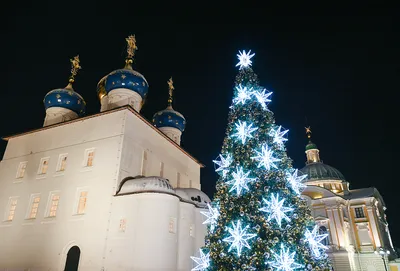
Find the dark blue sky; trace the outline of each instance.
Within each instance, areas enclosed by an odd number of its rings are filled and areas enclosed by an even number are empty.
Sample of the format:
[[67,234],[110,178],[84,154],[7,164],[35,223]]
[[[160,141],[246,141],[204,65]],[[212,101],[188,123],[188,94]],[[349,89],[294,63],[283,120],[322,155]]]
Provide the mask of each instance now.
[[[342,11],[340,16],[332,16],[319,12],[314,15],[304,7],[291,16],[289,12],[281,13],[255,6],[230,8],[205,7],[193,8],[148,8],[146,16],[137,6],[127,7],[110,2],[105,5],[91,1],[82,6],[59,7],[54,3],[47,6],[42,3],[33,3],[10,8],[3,24],[1,80],[2,84],[2,103],[0,113],[3,117],[0,135],[4,136],[41,127],[45,114],[42,102],[44,95],[52,89],[66,86],[70,67],[69,59],[80,53],[82,69],[73,87],[87,100],[87,114],[99,112],[100,106],[96,96],[96,84],[103,76],[124,64],[125,37],[135,33],[139,49],[134,68],[145,76],[150,86],[148,98],[142,112],[149,120],[156,111],[166,108],[168,94],[166,81],[173,75],[175,86],[174,108],[187,118],[187,128],[182,137],[182,146],[207,166],[202,172],[202,189],[211,196],[216,182],[212,161],[219,154],[227,123],[227,115],[232,96],[235,74],[236,54],[239,49],[250,49],[255,53],[253,69],[258,75],[263,86],[274,92],[270,108],[275,114],[277,123],[290,130],[287,150],[296,167],[303,168],[305,159],[304,148],[307,141],[304,130],[306,118],[313,131],[313,141],[318,145],[324,162],[339,169],[350,183],[350,188],[377,187],[387,204],[387,214],[394,241],[399,246],[400,234],[398,211],[398,192],[400,187],[397,175],[399,144],[396,128],[398,121],[399,38],[399,25],[395,18],[395,9],[371,7]],[[1,146],[3,151],[6,145],[3,141]]]

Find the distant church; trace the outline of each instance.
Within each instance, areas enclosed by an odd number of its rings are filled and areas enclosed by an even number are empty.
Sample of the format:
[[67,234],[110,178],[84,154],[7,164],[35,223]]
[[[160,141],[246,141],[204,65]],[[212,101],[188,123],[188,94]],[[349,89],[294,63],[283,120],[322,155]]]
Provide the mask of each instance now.
[[72,86],[80,66],[79,57],[72,59],[71,77],[66,87],[50,91],[44,98],[46,117],[42,128],[6,137],[7,145],[0,167],[0,211],[4,214],[0,222],[0,270],[78,270],[93,271],[152,270],[189,271],[192,267],[191,257],[203,245],[206,228],[203,224],[204,218],[200,213],[211,200],[200,189],[200,169],[204,166],[180,146],[180,139],[186,123],[184,116],[172,108],[174,86],[172,80],[168,81],[169,93],[168,107],[155,114],[151,124],[139,113],[150,87],[144,76],[131,68],[136,48],[135,36],[129,36],[127,40],[127,55],[125,67],[112,72],[99,81],[97,92],[101,105],[100,113],[84,117],[86,103],[82,96],[75,92]]
[[[372,271],[385,271],[389,270],[388,258],[396,257],[391,239],[385,213],[386,208],[382,197],[377,189],[373,187],[351,190],[347,181],[340,171],[322,162],[317,146],[311,140],[311,128],[306,128],[309,141],[306,147],[307,162],[305,167],[300,170],[308,176],[305,182],[307,186],[302,194],[307,201],[320,232],[328,234],[328,238],[324,240],[328,248],[327,252],[332,261],[334,270],[341,271],[355,271],[359,270]],[[400,263],[391,264],[392,270],[399,270]]]

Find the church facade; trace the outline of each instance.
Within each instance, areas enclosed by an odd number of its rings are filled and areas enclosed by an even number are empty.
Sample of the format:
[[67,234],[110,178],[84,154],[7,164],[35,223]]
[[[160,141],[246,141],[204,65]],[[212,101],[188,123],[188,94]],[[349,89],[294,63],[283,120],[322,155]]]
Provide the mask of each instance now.
[[46,117],[42,128],[4,138],[8,142],[0,167],[0,209],[3,215],[0,222],[0,270],[110,270],[132,270],[145,271],[155,270],[186,271],[192,268],[192,258],[203,244],[206,231],[202,214],[210,200],[200,189],[200,169],[204,166],[180,146],[180,139],[186,123],[184,116],[172,108],[173,81],[168,81],[170,94],[167,108],[155,114],[151,123],[139,113],[148,91],[148,84],[144,76],[131,68],[137,43],[133,35],[127,39],[128,44],[127,57],[124,68],[112,72],[99,81],[97,90],[101,105],[100,113],[85,117],[85,101],[72,87],[76,75],[80,67],[79,58],[75,57],[72,61],[72,73],[67,87],[50,91],[44,98]]
[[[322,162],[317,146],[310,140],[306,147],[307,165],[300,170],[308,176],[305,182],[307,186],[302,194],[307,201],[316,222],[319,226],[319,231],[329,235],[324,241],[327,248],[327,252],[332,261],[334,270],[347,271],[365,270],[372,271],[389,271],[389,258],[395,257],[395,253],[391,238],[385,213],[386,207],[382,197],[377,189],[373,187],[358,189],[350,189],[350,184],[340,171]],[[309,140],[311,136],[311,130],[306,128]]]

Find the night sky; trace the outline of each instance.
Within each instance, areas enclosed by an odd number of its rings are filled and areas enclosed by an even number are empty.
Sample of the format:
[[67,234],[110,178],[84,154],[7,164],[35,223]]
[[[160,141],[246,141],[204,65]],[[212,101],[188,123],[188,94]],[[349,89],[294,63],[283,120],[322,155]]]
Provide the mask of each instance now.
[[[327,164],[339,169],[350,183],[350,189],[373,187],[378,189],[386,202],[389,225],[395,245],[400,246],[399,181],[398,175],[400,146],[397,135],[400,48],[398,23],[395,19],[395,10],[377,8],[374,17],[361,9],[342,16],[312,16],[283,15],[254,6],[249,9],[239,6],[235,10],[225,7],[204,13],[200,9],[164,7],[148,16],[133,7],[129,8],[122,5],[115,11],[111,11],[113,5],[73,6],[66,7],[44,6],[33,4],[9,9],[2,31],[1,100],[0,113],[2,117],[0,135],[5,136],[42,127],[45,114],[42,99],[52,89],[67,86],[70,68],[69,59],[79,53],[83,68],[77,76],[74,89],[84,97],[87,103],[87,114],[99,113],[100,105],[96,95],[96,83],[106,74],[124,66],[125,48],[125,37],[135,33],[139,49],[136,53],[134,68],[145,76],[151,87],[142,114],[149,120],[156,111],[166,108],[168,92],[167,81],[172,75],[175,87],[174,108],[186,117],[187,125],[182,137],[182,147],[207,166],[201,173],[202,188],[210,197],[214,193],[216,178],[212,161],[219,154],[226,128],[228,111],[232,98],[238,50],[249,49],[256,53],[252,65],[264,87],[273,92],[270,108],[275,114],[276,122],[289,130],[288,152],[297,168],[304,167],[306,138],[304,126],[311,125],[313,133],[312,138],[319,148],[322,160]],[[2,141],[0,148],[4,151],[7,142]],[[112,12],[115,17],[109,17],[105,11]]]

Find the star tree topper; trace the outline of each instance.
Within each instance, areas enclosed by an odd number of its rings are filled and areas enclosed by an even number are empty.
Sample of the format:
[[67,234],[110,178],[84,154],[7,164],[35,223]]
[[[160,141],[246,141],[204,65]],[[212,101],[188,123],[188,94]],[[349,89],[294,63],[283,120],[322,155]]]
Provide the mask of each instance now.
[[242,191],[243,190],[249,190],[248,185],[248,183],[256,180],[256,178],[249,178],[248,175],[252,172],[248,171],[245,173],[243,172],[243,168],[241,167],[236,169],[236,170],[237,171],[232,173],[233,179],[228,181],[227,184],[233,185],[229,191],[229,192],[233,192],[231,191],[236,190],[237,197],[238,195],[239,197]]
[[239,61],[236,66],[236,67],[239,66],[239,69],[245,68],[251,66],[252,64],[251,58],[256,54],[252,53],[254,54],[251,54],[251,49],[247,54],[244,49],[243,52],[240,52],[239,50],[239,54],[237,54]]
[[253,124],[247,125],[247,123],[245,122],[241,122],[239,119],[239,123],[236,123],[235,125],[237,129],[237,133],[233,134],[234,137],[238,137],[242,142],[242,144],[245,144],[247,139],[248,138],[252,138],[254,137],[250,134],[259,128],[255,127],[252,127]]
[[309,245],[311,249],[314,256],[314,257],[319,258],[323,255],[320,250],[324,250],[328,247],[321,243],[328,235],[329,234],[319,234],[318,229],[318,225],[315,225],[315,226],[311,232],[307,229],[305,233],[306,242],[310,244]]
[[200,253],[200,257],[195,257],[191,256],[191,258],[197,265],[190,271],[205,271],[210,265],[210,253],[204,254],[202,250],[200,249],[199,248]]
[[285,213],[293,211],[293,208],[289,207],[285,207],[283,206],[285,199],[283,199],[279,201],[279,194],[276,194],[276,196],[272,192],[271,196],[271,200],[269,202],[265,199],[262,200],[268,205],[258,210],[268,213],[267,221],[271,221],[273,219],[275,220],[279,227],[280,229],[281,227],[282,220],[287,220],[285,221],[290,222],[291,220]]
[[220,214],[218,207],[214,208],[208,203],[207,202],[208,210],[209,211],[201,211],[199,212],[208,218],[202,223],[205,224],[210,224],[210,230],[213,231],[214,231],[216,225]]
[[289,249],[285,249],[285,247],[281,243],[281,248],[279,254],[272,251],[274,259],[273,261],[267,262],[266,263],[271,265],[276,271],[291,271],[295,269],[301,268],[304,266],[303,265],[296,263],[294,258],[296,253],[296,252],[289,253]]
[[255,237],[258,234],[249,234],[248,235],[247,230],[249,226],[248,224],[246,227],[242,228],[240,219],[238,220],[236,224],[232,221],[232,228],[228,228],[228,230],[231,236],[228,237],[222,240],[225,242],[231,243],[231,245],[228,251],[230,252],[233,248],[236,249],[237,255],[240,257],[243,247],[250,248],[250,246],[247,241],[248,240]]

